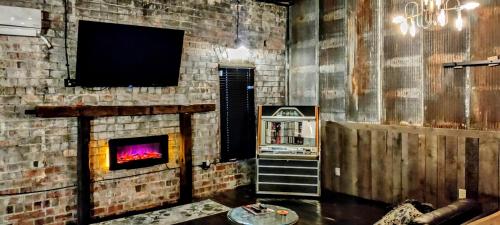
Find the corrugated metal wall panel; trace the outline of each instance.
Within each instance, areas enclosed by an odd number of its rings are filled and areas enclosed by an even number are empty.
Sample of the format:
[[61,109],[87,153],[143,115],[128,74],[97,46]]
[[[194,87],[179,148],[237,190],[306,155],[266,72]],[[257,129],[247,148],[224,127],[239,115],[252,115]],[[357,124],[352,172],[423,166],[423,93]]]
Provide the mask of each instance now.
[[336,121],[342,121],[346,119],[345,100],[345,82],[346,73],[345,46],[346,42],[345,23],[345,0],[322,0],[320,4],[320,32],[319,41],[319,79],[321,116],[323,120]]
[[[392,18],[396,15],[401,15],[408,0],[369,1],[365,0],[320,0],[319,59],[319,95],[323,118],[327,120],[365,122],[377,122],[378,117],[377,110],[381,109],[381,122],[387,124],[409,124],[436,127],[484,129],[500,129],[500,102],[496,99],[500,94],[500,68],[481,67],[461,70],[443,69],[442,64],[446,62],[468,60],[483,60],[490,56],[500,55],[500,29],[496,29],[500,16],[500,1],[482,0],[479,8],[470,12],[463,12],[466,27],[460,32],[455,29],[454,23],[455,12],[450,12],[450,22],[443,30],[424,31],[419,29],[416,37],[404,36],[400,34],[398,25],[392,24]],[[298,57],[291,63],[297,63],[298,67],[292,66],[292,70],[303,71],[315,71],[311,62]],[[309,79],[310,73],[295,80],[298,87],[314,86],[314,80]],[[291,48],[303,48],[305,42],[298,42]],[[304,36],[313,34],[312,27],[307,27]],[[313,47],[311,43],[308,55],[314,55]],[[300,18],[314,18],[305,14]],[[314,95],[315,90],[311,90],[309,94]],[[297,26],[296,34],[301,31]]]
[[319,15],[318,8],[318,1],[300,0],[290,8],[290,24],[291,32],[290,55],[289,82],[289,104],[294,105],[316,105],[318,97],[318,68],[317,57],[318,35],[318,19]]
[[[455,62],[467,60],[467,37],[469,30],[465,28],[462,32],[458,32],[453,25],[453,17],[450,17],[450,24],[441,30],[431,31],[424,31],[424,84],[425,126],[448,128],[466,128],[466,122],[465,97],[466,89],[466,70],[460,70],[444,69],[443,64],[449,62]],[[452,16],[456,15],[452,12]]]
[[403,36],[399,31],[399,27],[393,23],[391,18],[396,15],[400,15],[407,1],[394,0],[384,1],[383,20],[383,26],[384,41],[382,67],[382,85],[383,105],[384,123],[389,124],[422,124],[423,119],[422,92],[423,88],[422,41],[422,32],[418,32],[416,37]]
[[351,121],[364,122],[379,122],[378,109],[379,105],[378,96],[378,56],[379,52],[378,45],[378,14],[377,5],[378,1],[362,0],[347,1],[346,7],[347,9],[347,67],[348,74],[347,81],[347,119]]
[[[471,92],[471,128],[478,129],[500,129],[500,103],[499,99],[500,93],[500,68],[477,67],[471,69],[471,83],[472,87]],[[472,19],[471,44],[471,60],[483,60],[491,56],[500,55],[500,30],[498,26],[500,19],[500,1],[494,0],[483,0],[480,8],[477,8]]]

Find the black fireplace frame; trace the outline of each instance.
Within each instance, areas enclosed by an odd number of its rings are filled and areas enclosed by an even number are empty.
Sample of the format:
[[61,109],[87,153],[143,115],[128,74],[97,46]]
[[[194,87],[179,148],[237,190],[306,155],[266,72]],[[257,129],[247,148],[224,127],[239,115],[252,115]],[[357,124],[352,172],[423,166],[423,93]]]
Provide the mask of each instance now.
[[[109,169],[111,170],[134,169],[152,166],[165,163],[168,163],[168,135],[160,135],[158,136],[152,136],[129,138],[111,139],[108,141],[109,147]],[[126,145],[139,144],[148,144],[151,143],[159,143],[162,156],[162,158],[156,159],[151,159],[137,160],[121,164],[117,164],[117,147]]]

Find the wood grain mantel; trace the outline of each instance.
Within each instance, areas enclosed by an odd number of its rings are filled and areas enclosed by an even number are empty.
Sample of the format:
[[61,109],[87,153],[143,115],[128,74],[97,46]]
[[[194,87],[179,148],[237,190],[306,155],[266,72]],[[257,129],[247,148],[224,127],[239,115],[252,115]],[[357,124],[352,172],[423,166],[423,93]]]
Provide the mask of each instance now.
[[43,118],[76,117],[78,121],[77,163],[77,174],[78,178],[77,187],[78,192],[77,201],[77,224],[86,225],[95,222],[91,216],[91,195],[90,174],[88,148],[90,140],[91,128],[91,121],[96,118],[101,117],[126,116],[141,116],[171,114],[179,114],[180,128],[180,132],[183,140],[182,155],[180,162],[180,196],[179,203],[188,203],[192,201],[193,178],[192,173],[192,142],[192,114],[215,111],[216,107],[215,104],[198,104],[194,105],[160,105],[138,106],[36,106],[34,109],[25,111],[26,114]]
[[32,110],[26,110],[26,114],[34,115],[37,117],[45,118],[68,117],[101,117],[124,116],[137,116],[156,115],[169,114],[192,113],[199,113],[215,111],[215,104],[197,104],[193,105],[160,105],[138,106],[37,106]]

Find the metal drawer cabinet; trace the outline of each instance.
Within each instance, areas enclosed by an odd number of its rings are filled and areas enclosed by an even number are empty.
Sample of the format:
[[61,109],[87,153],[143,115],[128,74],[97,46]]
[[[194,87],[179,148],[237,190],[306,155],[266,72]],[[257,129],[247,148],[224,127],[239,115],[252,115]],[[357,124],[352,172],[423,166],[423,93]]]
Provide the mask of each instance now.
[[257,159],[257,194],[274,194],[289,195],[312,196],[320,196],[319,160],[272,159],[261,159]]

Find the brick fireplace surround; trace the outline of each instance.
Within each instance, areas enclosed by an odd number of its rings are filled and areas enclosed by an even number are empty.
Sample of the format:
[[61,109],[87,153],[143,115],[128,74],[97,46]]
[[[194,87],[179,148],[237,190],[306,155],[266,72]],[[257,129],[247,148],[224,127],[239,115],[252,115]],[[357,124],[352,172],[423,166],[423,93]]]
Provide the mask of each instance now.
[[[175,202],[188,203],[192,201],[193,179],[192,146],[192,114],[209,112],[215,110],[215,105],[203,105],[181,106],[177,105],[161,106],[56,106],[43,106],[37,107],[33,110],[27,110],[25,114],[31,114],[43,118],[76,117],[78,121],[77,130],[78,135],[77,142],[77,174],[78,178],[77,191],[77,223],[84,225],[111,215],[128,213],[154,207],[167,205]],[[166,134],[170,133],[168,142],[170,147],[168,154],[172,156],[167,164],[142,169],[114,171],[109,171],[109,150],[108,141],[116,136],[143,137],[159,134]],[[114,130],[113,127],[115,118],[123,120],[128,116],[158,116],[179,114],[179,124],[180,132],[176,133],[168,129],[159,129],[155,132],[143,129],[138,126],[132,126],[123,133],[115,132],[108,134],[101,131],[107,131],[108,123],[112,125],[110,130]],[[141,181],[137,181],[137,172],[141,175],[151,175]],[[136,193],[131,197],[130,192],[124,191],[128,188],[134,188]],[[106,117],[106,121],[98,120]]]
[[[86,20],[186,30],[178,87],[134,88],[110,88],[103,90],[63,87],[65,78],[63,5],[61,0],[0,0],[0,5],[34,8],[44,10],[44,34],[54,47],[48,50],[43,41],[35,37],[0,36],[0,224],[39,224],[56,225],[71,224],[77,222],[77,164],[78,118],[39,118],[32,115],[25,115],[25,111],[39,105],[66,106],[86,105],[101,106],[180,105],[215,104],[217,108],[212,112],[193,114],[192,121],[193,131],[193,197],[206,196],[251,182],[252,161],[219,164],[206,171],[197,166],[204,160],[214,161],[219,158],[220,145],[219,122],[219,91],[218,64],[229,64],[227,50],[234,47],[236,6],[229,0],[69,0],[69,39],[70,69],[73,77],[76,63],[77,20]],[[167,164],[127,171],[108,171],[106,163],[106,139],[169,134],[172,159],[178,158],[176,146],[180,137],[180,124],[179,115],[167,115],[125,116],[95,118],[91,123],[90,143],[91,188],[94,205],[91,211],[91,217],[105,217],[177,202],[180,197],[180,171],[178,162],[170,160]],[[282,105],[285,101],[285,51],[286,9],[270,4],[256,2],[252,0],[241,0],[240,37],[244,38],[251,50],[250,64],[255,65],[255,105]]]

